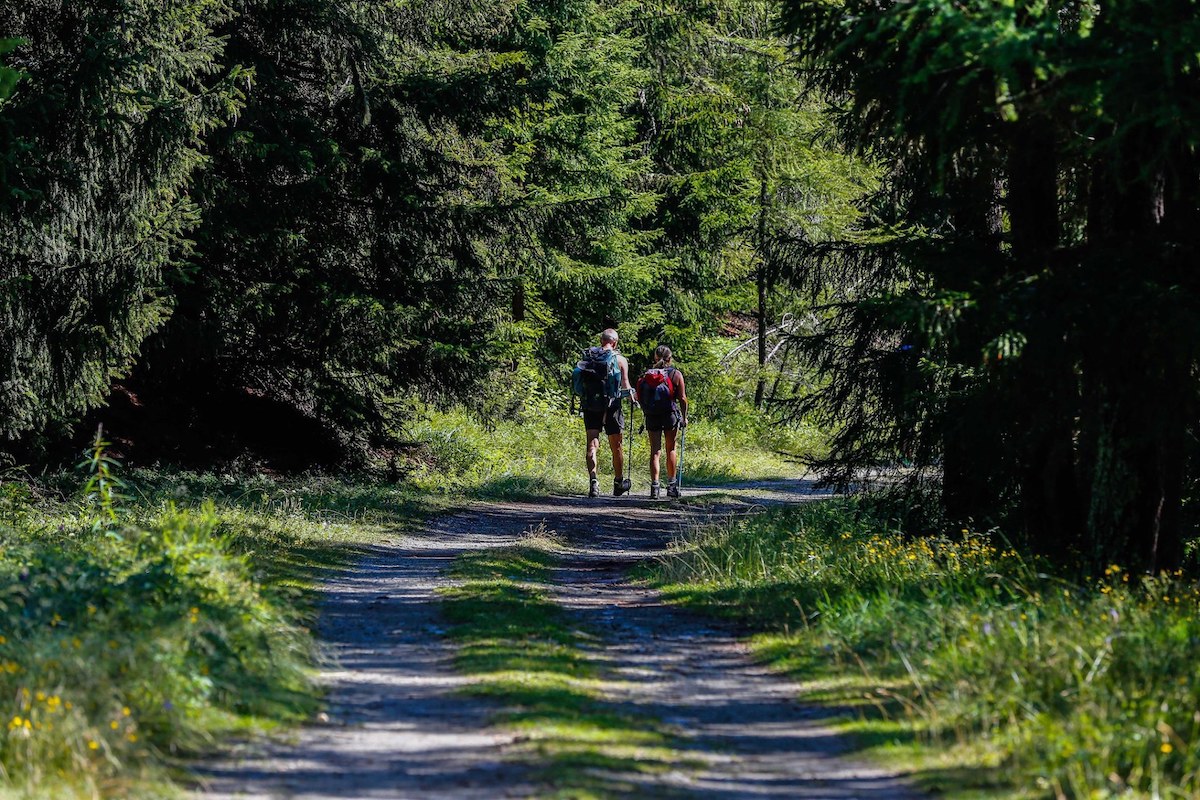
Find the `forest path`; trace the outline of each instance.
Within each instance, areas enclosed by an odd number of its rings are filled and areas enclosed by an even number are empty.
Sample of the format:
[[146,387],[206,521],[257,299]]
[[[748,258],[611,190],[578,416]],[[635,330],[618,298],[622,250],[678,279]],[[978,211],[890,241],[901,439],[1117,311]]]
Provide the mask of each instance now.
[[[353,568],[328,580],[319,629],[333,665],[321,675],[329,689],[327,721],[304,728],[291,740],[254,744],[198,770],[206,798],[483,798],[540,796],[548,791],[533,780],[528,763],[512,756],[519,737],[488,722],[501,706],[462,693],[471,680],[453,670],[454,651],[440,616],[437,590],[453,582],[443,574],[457,555],[514,543],[529,529],[544,526],[566,542],[551,597],[598,639],[593,654],[613,679],[606,683],[606,698],[626,712],[666,724],[685,746],[691,765],[664,772],[619,776],[633,797],[878,799],[918,797],[901,778],[848,757],[848,744],[821,723],[824,711],[798,703],[796,685],[754,663],[732,630],[662,603],[656,592],[626,579],[629,568],[664,551],[684,526],[733,509],[730,505],[707,510],[637,498],[550,497],[536,502],[486,503],[432,522],[420,533],[381,543]],[[803,481],[745,484],[730,491],[740,496],[742,512],[757,504],[807,501],[819,496]]]

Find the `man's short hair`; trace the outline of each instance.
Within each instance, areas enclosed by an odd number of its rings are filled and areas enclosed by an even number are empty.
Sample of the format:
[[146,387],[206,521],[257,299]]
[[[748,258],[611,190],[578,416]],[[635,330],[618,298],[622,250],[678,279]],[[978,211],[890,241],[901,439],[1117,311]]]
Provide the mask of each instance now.
[[609,343],[616,344],[618,341],[618,334],[616,330],[611,328],[607,328],[600,335],[601,343]]

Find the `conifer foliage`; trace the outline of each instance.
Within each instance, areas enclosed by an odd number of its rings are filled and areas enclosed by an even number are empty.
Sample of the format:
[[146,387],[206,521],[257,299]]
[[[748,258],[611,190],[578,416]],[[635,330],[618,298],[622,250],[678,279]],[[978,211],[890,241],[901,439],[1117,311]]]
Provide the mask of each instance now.
[[681,355],[748,302],[765,326],[779,285],[788,285],[794,266],[788,246],[821,237],[850,217],[844,195],[857,191],[854,177],[821,145],[816,111],[795,105],[800,92],[782,40],[771,33],[772,8],[760,0],[644,4],[620,0],[568,0],[547,4],[461,0],[240,0],[154,4],[113,0],[84,7],[40,3],[8,5],[11,66],[1,86],[14,94],[0,109],[0,229],[4,234],[4,400],[0,430],[5,439],[63,428],[104,399],[114,380],[165,426],[194,427],[194,438],[250,435],[279,408],[333,445],[335,460],[363,455],[394,431],[407,395],[470,398],[479,386],[547,380],[602,328],[618,322],[631,352],[667,336]]
[[102,401],[112,378],[128,369],[145,337],[163,320],[171,305],[163,282],[187,255],[186,234],[195,226],[198,210],[187,190],[202,159],[202,138],[235,113],[244,81],[237,69],[221,65],[222,42],[213,31],[233,13],[229,3],[187,0],[68,3],[16,0],[0,4],[7,67],[21,74],[0,73],[0,89],[11,94],[0,106],[0,438],[44,427]]
[[764,403],[768,337],[762,334],[798,305],[788,294],[803,283],[815,245],[851,234],[859,217],[854,201],[874,184],[873,172],[863,162],[848,158],[832,145],[820,102],[806,98],[801,73],[797,70],[785,39],[775,32],[777,8],[765,0],[649,3],[638,22],[646,44],[644,59],[651,73],[644,105],[645,125],[663,199],[655,219],[663,231],[662,250],[672,256],[670,287],[662,306],[663,333],[673,338],[713,317],[749,312],[754,318],[759,372],[753,389],[756,406]]
[[221,410],[246,394],[295,411],[331,435],[342,454],[361,452],[386,421],[388,403],[401,388],[414,384],[439,388],[471,385],[473,363],[490,342],[494,290],[483,243],[496,225],[497,161],[487,145],[464,136],[450,110],[430,110],[407,69],[399,41],[406,15],[390,3],[353,3],[324,0],[269,0],[246,4],[221,30],[228,60],[252,72],[254,82],[238,118],[208,138],[211,163],[195,184],[204,211],[189,266],[172,286],[177,310],[151,343],[133,384],[156,404],[179,408],[188,416]]
[[830,467],[845,479],[872,465],[900,458],[941,473],[942,497],[951,516],[1002,521],[1043,553],[1078,558],[1095,570],[1113,562],[1147,568],[1171,567],[1182,559],[1183,500],[1196,474],[1186,442],[1195,435],[1197,334],[1200,287],[1195,278],[1200,213],[1198,141],[1200,77],[1194,56],[1200,49],[1196,3],[1134,0],[1016,3],[934,1],[834,3],[786,0],[785,18],[817,89],[845,104],[840,126],[846,141],[893,166],[889,194],[878,199],[879,241],[830,260],[822,285],[839,287],[836,320],[809,344],[831,382],[812,404],[840,429]]

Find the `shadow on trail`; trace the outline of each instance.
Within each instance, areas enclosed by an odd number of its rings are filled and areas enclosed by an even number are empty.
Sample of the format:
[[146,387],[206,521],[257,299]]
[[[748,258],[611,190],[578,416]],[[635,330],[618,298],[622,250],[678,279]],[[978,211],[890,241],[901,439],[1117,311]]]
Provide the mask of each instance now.
[[558,529],[571,549],[557,577],[555,598],[604,643],[596,651],[616,680],[610,694],[614,710],[637,717],[661,720],[675,733],[685,751],[701,765],[695,770],[667,775],[623,776],[636,784],[630,796],[661,797],[665,791],[694,798],[812,798],[877,800],[918,796],[895,776],[847,759],[853,743],[833,733],[824,723],[843,714],[840,710],[803,705],[795,700],[795,686],[750,660],[733,627],[665,604],[659,592],[628,581],[625,574],[632,565],[661,553],[682,527],[700,515],[736,515],[771,504],[812,500],[822,496],[807,483],[771,481],[747,487],[718,487],[723,499],[706,509],[676,514],[665,531],[651,504],[635,503],[625,518],[564,518]]
[[330,659],[321,679],[328,685],[328,721],[302,729],[294,741],[273,741],[195,769],[210,798],[474,798],[529,797],[541,791],[531,780],[531,765],[513,757],[518,735],[488,727],[499,705],[463,692],[470,682],[455,671],[437,594],[454,559],[469,551],[515,544],[524,532],[542,527],[558,533],[568,545],[552,596],[584,628],[600,637],[595,652],[612,678],[611,706],[615,712],[665,725],[698,766],[630,773],[616,764],[594,764],[588,769],[603,782],[605,796],[637,797],[877,799],[916,796],[894,777],[846,760],[847,744],[821,725],[829,712],[796,703],[794,686],[752,662],[731,629],[664,604],[655,591],[626,581],[627,568],[666,549],[685,526],[711,514],[742,513],[753,506],[819,497],[807,481],[714,487],[735,498],[706,509],[636,497],[553,497],[534,502],[495,502],[432,521],[421,533],[370,549],[358,565],[329,579],[321,608],[320,635]]

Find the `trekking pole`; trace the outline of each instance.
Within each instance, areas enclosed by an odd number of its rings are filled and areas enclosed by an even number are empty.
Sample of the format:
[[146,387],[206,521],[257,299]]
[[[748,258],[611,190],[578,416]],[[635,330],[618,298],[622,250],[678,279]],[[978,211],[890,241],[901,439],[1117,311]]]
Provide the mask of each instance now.
[[677,466],[676,481],[678,489],[682,494],[683,484],[683,476],[684,460],[686,437],[686,426],[680,430],[680,451]]
[[[630,406],[629,418],[627,422],[627,457],[625,467],[626,477],[631,478],[633,465],[632,456],[633,428],[634,404],[631,394],[629,398]],[[632,483],[631,485],[631,493],[632,491]]]

